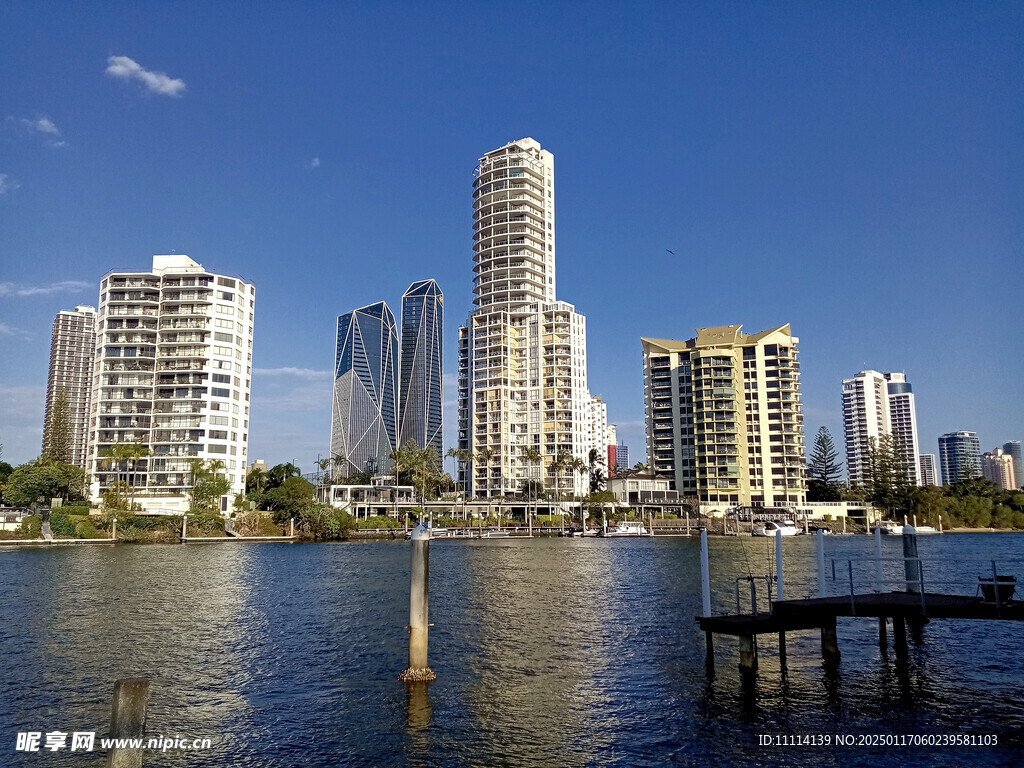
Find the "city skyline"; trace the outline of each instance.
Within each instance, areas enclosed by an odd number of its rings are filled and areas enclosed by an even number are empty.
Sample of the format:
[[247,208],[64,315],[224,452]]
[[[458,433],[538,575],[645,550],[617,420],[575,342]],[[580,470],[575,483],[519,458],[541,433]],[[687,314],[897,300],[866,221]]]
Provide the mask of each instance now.
[[[216,32],[233,22],[229,10],[212,8],[203,24],[182,4],[158,25],[132,25],[108,7],[66,26],[32,5],[11,3],[1,12],[5,94],[0,180],[0,353],[20,363],[0,370],[0,441],[10,464],[34,459],[41,441],[50,325],[56,312],[97,302],[99,277],[157,253],[183,252],[258,286],[261,300],[254,364],[250,457],[296,462],[308,471],[328,447],[322,424],[330,419],[330,325],[341,307],[359,306],[428,270],[447,290],[449,317],[466,318],[474,298],[464,276],[473,252],[465,200],[476,157],[512,138],[532,135],[559,158],[559,290],[588,320],[589,381],[636,460],[644,458],[643,391],[638,342],[643,335],[688,338],[693,328],[735,323],[761,329],[788,322],[800,331],[806,433],[824,423],[838,442],[843,431],[838,383],[856,369],[905,371],[917,394],[920,451],[934,452],[941,433],[970,428],[986,447],[1024,438],[1021,358],[973,332],[982,313],[1017,305],[1012,275],[1019,259],[1022,143],[1018,133],[1017,52],[1011,6],[991,6],[979,13],[954,5],[843,9],[651,9],[641,14],[610,6],[603,22],[549,6],[525,40],[539,76],[534,101],[524,107],[515,81],[500,78],[500,67],[449,45],[437,65],[423,66],[443,42],[475,34],[500,18],[499,8],[465,16],[450,30],[451,14],[412,9],[400,18],[360,9],[274,14],[238,29],[239,60],[221,52]],[[446,377],[445,447],[455,446],[454,365]],[[60,30],[64,44],[57,53],[40,50],[23,30]],[[129,80],[110,70],[108,56],[130,56],[149,78]],[[350,71],[352,82],[335,90],[310,72]],[[340,43],[327,48],[305,45],[326,23]],[[379,67],[366,65],[385,42],[400,54]],[[286,17],[296,26],[277,46],[265,45]],[[454,322],[444,337],[445,359],[457,360]],[[248,70],[267,73],[257,88]]]

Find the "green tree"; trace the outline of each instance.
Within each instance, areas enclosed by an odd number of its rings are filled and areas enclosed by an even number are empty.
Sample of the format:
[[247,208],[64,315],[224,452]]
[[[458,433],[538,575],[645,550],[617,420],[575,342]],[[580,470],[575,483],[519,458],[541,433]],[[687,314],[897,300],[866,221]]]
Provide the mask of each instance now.
[[266,486],[267,490],[281,486],[287,478],[301,476],[301,469],[297,466],[290,462],[275,465],[268,471],[267,484]]
[[909,475],[895,439],[891,433],[884,433],[877,439],[871,438],[868,454],[868,474],[865,485],[869,500],[887,514],[892,515],[909,510],[911,485]]
[[20,466],[12,470],[4,485],[4,499],[6,503],[19,506],[26,506],[40,499],[60,498],[66,501],[75,501],[84,499],[85,474],[83,469],[71,464],[60,462],[48,462],[41,459]]
[[807,500],[813,502],[841,501],[842,492],[839,486],[842,464],[838,459],[838,453],[829,430],[822,425],[817,432],[812,450],[809,456],[807,469],[808,481]]
[[301,477],[287,477],[281,485],[266,492],[265,497],[267,507],[274,512],[274,520],[278,523],[286,521],[293,516],[297,516],[304,510],[312,506],[315,502],[315,487],[307,480]]
[[600,450],[593,448],[589,450],[587,462],[589,466],[590,484],[589,492],[594,493],[600,492],[604,487],[606,480],[602,466],[603,457]]
[[189,492],[190,513],[200,513],[215,514],[220,512],[220,498],[230,492],[230,482],[224,475],[225,467],[224,462],[219,460],[210,460],[194,459],[189,462],[192,486]]
[[58,391],[50,407],[47,420],[44,429],[43,455],[47,460],[52,462],[71,463],[73,456],[73,438],[69,403],[66,391],[62,386]]

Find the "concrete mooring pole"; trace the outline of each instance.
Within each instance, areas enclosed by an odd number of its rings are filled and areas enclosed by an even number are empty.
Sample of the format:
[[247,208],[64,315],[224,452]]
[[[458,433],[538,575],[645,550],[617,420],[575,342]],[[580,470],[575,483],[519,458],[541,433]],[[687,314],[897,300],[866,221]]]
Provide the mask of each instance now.
[[409,636],[409,667],[399,675],[399,679],[408,682],[434,681],[437,675],[428,666],[428,629],[429,553],[430,531],[426,526],[419,524],[413,530],[411,536],[412,545],[411,570]]
[[879,592],[884,592],[884,577],[881,532],[881,528],[876,528],[874,532],[875,559],[876,561],[876,578],[878,582],[878,586]]
[[289,536],[290,538],[294,538],[294,525],[295,521],[293,516],[291,519],[290,517],[290,531]]
[[118,518],[114,517],[112,523],[112,537],[111,535],[112,540],[116,542],[117,536],[117,519]]
[[[706,529],[700,531],[700,556],[702,599],[702,616],[707,617],[711,616],[710,574],[709,565],[708,537]],[[713,679],[715,674],[714,665],[714,652],[713,635],[712,631],[706,631],[706,672],[709,679]]]
[[[115,681],[109,736],[113,739],[141,739],[144,735],[149,689],[149,680],[142,678],[128,678]],[[115,748],[107,752],[106,768],[141,768],[143,761],[143,749]]]
[[183,516],[182,524],[181,541],[183,543],[186,541],[187,523],[187,514]]
[[777,593],[777,600],[781,601],[784,600],[783,573],[782,544],[782,530],[777,528],[775,538],[776,571]]
[[818,588],[818,597],[822,598],[826,596],[825,579],[824,540],[823,529],[817,530],[817,562]]

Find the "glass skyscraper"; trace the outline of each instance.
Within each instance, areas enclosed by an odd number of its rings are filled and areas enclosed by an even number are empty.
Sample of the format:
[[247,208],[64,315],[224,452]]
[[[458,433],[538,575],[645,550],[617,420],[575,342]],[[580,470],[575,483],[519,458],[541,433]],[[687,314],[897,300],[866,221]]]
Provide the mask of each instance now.
[[334,471],[343,475],[366,471],[374,474],[387,473],[391,467],[390,453],[398,446],[398,393],[395,380],[399,351],[397,326],[393,313],[383,301],[341,315],[338,319],[332,416],[331,455],[338,461]]
[[442,400],[443,292],[432,278],[413,283],[402,297],[400,387],[400,446],[411,440],[419,447],[432,446],[437,450],[439,461],[443,459]]

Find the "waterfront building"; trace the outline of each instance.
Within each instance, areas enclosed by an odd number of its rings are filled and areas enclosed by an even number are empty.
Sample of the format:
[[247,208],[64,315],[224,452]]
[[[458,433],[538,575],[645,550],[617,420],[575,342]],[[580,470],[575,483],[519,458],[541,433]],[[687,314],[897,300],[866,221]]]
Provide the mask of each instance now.
[[1022,450],[1021,441],[1017,440],[1004,443],[1002,447],[1003,451],[1010,455],[1013,462],[1015,482],[1017,488],[1024,488],[1024,463],[1022,463]]
[[976,433],[969,431],[957,431],[944,434],[938,438],[939,450],[939,456],[943,485],[951,485],[962,480],[977,477],[981,475],[979,464],[980,444]]
[[212,272],[185,255],[155,255],[151,271],[117,271],[106,274],[101,280],[90,412],[90,437],[87,460],[93,498],[97,499],[113,483],[124,479],[124,472],[107,458],[114,444],[140,444],[147,453],[129,464],[136,502],[148,510],[172,512],[185,510],[193,478],[191,463],[194,459],[222,461],[231,492],[220,499],[221,512],[229,510],[230,496],[244,492],[247,455],[255,293],[254,286],[236,277]]
[[925,486],[931,485],[934,486],[939,485],[936,466],[935,454],[919,454],[920,481],[920,485]]
[[588,483],[585,474],[552,469],[552,463],[563,450],[586,463],[593,440],[588,435],[588,423],[592,423],[592,400],[587,386],[586,320],[572,305],[555,298],[554,156],[528,137],[487,153],[479,160],[474,179],[474,308],[459,334],[458,446],[473,453],[477,459],[459,464],[459,479],[475,498],[517,494],[524,480],[536,476],[537,464],[526,457],[533,448],[541,453],[545,488],[562,495],[587,493]]
[[71,445],[68,461],[85,469],[89,436],[89,404],[94,357],[96,350],[95,326],[96,316],[96,307],[81,305],[70,311],[60,311],[55,318],[52,329],[49,374],[47,387],[42,451],[47,452],[47,430],[58,396],[63,390],[67,405],[68,427]]
[[330,454],[338,460],[335,471],[346,477],[356,473],[387,474],[391,467],[391,454],[398,446],[398,388],[395,383],[399,356],[399,341],[397,325],[393,314],[385,302],[379,302],[341,315],[337,322]]
[[404,446],[411,440],[419,447],[431,446],[437,450],[439,467],[443,458],[443,419],[442,415],[443,387],[443,295],[437,283],[432,279],[414,282],[402,297],[401,323],[400,380],[398,402],[400,407],[399,432],[399,445]]
[[870,477],[870,450],[884,434],[891,434],[909,483],[922,484],[918,461],[919,451],[914,394],[904,373],[883,373],[872,370],[860,371],[854,378],[842,381],[842,398],[848,473],[851,483],[865,483]]
[[797,353],[799,339],[792,335],[788,325],[749,335],[742,333],[740,325],[698,329],[696,337],[685,341],[643,338],[646,423],[649,465],[654,474],[673,477],[675,490],[684,496],[698,496],[702,503],[736,506],[781,506],[805,503],[806,493],[803,425]]
[[983,476],[995,483],[1003,490],[1014,490],[1017,486],[1013,457],[1001,449],[996,449],[981,455],[981,467]]
[[605,432],[605,461],[608,471],[606,476],[611,477],[613,474],[613,470],[616,464],[615,450],[617,441],[617,434],[616,425],[612,424],[607,424]]
[[607,450],[606,438],[608,429],[607,416],[607,406],[600,396],[592,395],[590,403],[589,416],[587,423],[587,433],[586,438],[588,463],[592,450],[597,452],[597,463],[600,467],[604,467]]
[[614,465],[622,469],[630,469],[629,458],[629,450],[627,445],[620,442],[614,446]]

